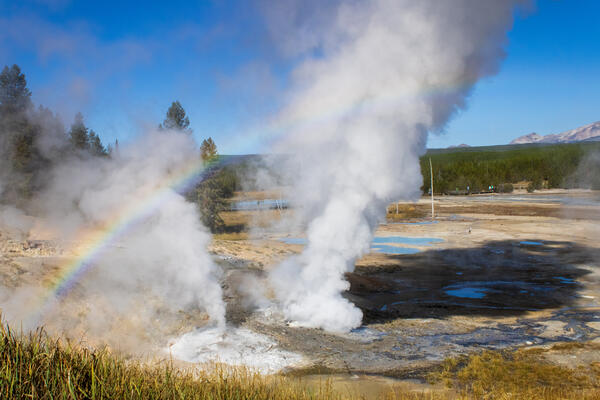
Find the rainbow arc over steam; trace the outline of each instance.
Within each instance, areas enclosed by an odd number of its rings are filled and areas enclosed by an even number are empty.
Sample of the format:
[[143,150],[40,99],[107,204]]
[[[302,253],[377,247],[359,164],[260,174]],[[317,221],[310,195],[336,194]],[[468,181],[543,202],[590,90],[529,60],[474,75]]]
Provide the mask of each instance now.
[[222,157],[217,157],[209,162],[204,162],[200,159],[187,163],[181,168],[168,175],[163,181],[144,190],[135,196],[136,201],[119,208],[112,217],[107,219],[103,226],[81,232],[77,241],[86,244],[74,259],[60,267],[58,275],[55,281],[35,305],[35,309],[31,316],[36,323],[55,301],[67,295],[75,285],[95,264],[100,257],[108,251],[126,234],[134,227],[151,215],[175,192],[182,193],[189,189],[217,167],[228,162]]

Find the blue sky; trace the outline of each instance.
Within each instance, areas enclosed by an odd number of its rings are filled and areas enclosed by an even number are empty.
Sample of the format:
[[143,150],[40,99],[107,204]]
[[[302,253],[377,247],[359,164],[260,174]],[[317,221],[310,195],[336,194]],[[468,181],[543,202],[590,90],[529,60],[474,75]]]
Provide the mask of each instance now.
[[442,147],[462,143],[477,145],[504,144],[518,136],[533,132],[541,134],[557,133],[600,120],[600,28],[600,2],[593,0],[547,0],[537,2],[537,8],[533,13],[517,19],[509,37],[510,41],[507,50],[507,56],[498,75],[480,82],[476,87],[469,101],[469,108],[453,119],[442,136],[430,138],[430,147]]
[[[0,65],[18,63],[25,73],[36,102],[58,111],[68,126],[76,111],[82,111],[89,126],[97,131],[105,142],[126,140],[161,122],[171,101],[179,100],[187,111],[197,139],[213,136],[222,153],[251,153],[265,150],[266,144],[247,130],[276,107],[275,100],[285,86],[292,61],[277,53],[258,10],[247,0],[169,1],[124,2],[120,1],[87,2],[63,0],[0,1]],[[539,0],[535,11],[516,20],[500,73],[479,83],[471,95],[468,108],[453,118],[443,134],[430,137],[429,147],[445,147],[462,143],[473,145],[505,144],[516,137],[534,131],[542,134],[555,133],[600,120],[600,25],[597,20],[600,13],[600,2],[593,0]]]

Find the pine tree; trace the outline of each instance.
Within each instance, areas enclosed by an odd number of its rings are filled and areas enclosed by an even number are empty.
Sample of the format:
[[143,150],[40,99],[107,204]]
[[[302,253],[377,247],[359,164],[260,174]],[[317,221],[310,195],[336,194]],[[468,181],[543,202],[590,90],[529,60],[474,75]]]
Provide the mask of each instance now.
[[90,147],[88,132],[88,128],[84,124],[83,116],[79,111],[75,117],[74,121],[69,132],[70,140],[71,145],[76,149],[83,150],[88,150]]
[[222,189],[219,185],[217,180],[213,178],[208,178],[197,187],[197,202],[203,224],[207,227],[214,233],[222,231],[224,227],[224,222],[219,213],[226,209],[227,203],[223,196]]
[[25,76],[16,64],[11,67],[5,67],[0,74],[0,172],[5,180],[2,196],[10,201],[16,202],[23,197],[29,197],[32,191],[35,166],[40,157],[35,146],[36,139],[39,134],[40,129],[31,123],[28,114],[32,108],[31,93],[27,87]]
[[166,113],[166,117],[162,124],[159,125],[159,129],[164,130],[173,130],[185,132],[191,134],[192,130],[189,128],[190,122],[188,118],[184,109],[179,101],[174,101]]
[[100,137],[91,129],[88,136],[89,148],[92,155],[97,156],[105,156],[109,154],[107,150],[102,143]]
[[25,76],[17,65],[13,65],[10,69],[6,65],[0,74],[0,111],[2,114],[9,113],[19,113],[25,111],[32,106],[31,99],[31,93],[27,87],[27,84]]
[[208,139],[203,140],[200,147],[201,159],[206,162],[211,161],[217,157],[218,155],[217,149],[216,145],[210,136]]

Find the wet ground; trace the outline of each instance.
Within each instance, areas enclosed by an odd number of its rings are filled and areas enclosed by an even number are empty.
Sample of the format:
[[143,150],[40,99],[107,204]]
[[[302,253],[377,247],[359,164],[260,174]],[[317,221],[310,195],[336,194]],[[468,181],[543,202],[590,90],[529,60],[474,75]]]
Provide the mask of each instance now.
[[391,319],[430,316],[441,317],[449,315],[518,315],[525,312],[574,306],[580,300],[579,291],[584,285],[580,282],[593,272],[587,266],[600,259],[598,250],[568,242],[547,241],[542,244],[531,244],[542,242],[505,240],[488,242],[481,246],[471,248],[428,250],[416,254],[399,257],[389,256],[390,264],[359,268],[349,279],[352,285],[348,296],[363,309],[367,321],[385,321]]
[[[375,253],[394,254],[414,254],[421,251],[418,247],[428,247],[435,243],[440,243],[444,240],[437,238],[416,237],[392,236],[384,235],[386,236],[377,236],[373,238],[371,245],[371,251]],[[303,246],[307,244],[307,238],[291,237],[285,237],[278,240],[284,243],[294,245],[301,245]]]
[[[247,338],[248,346],[239,348],[221,343],[200,341],[188,336],[186,346],[211,346],[233,360],[242,356],[260,361],[269,360],[278,368],[318,380],[322,374],[332,374],[340,382],[352,381],[361,386],[391,384],[388,378],[421,379],[444,358],[487,349],[546,346],[559,342],[600,341],[600,206],[588,205],[589,193],[583,195],[585,202],[553,202],[536,197],[529,201],[497,197],[486,200],[479,197],[436,199],[436,219],[430,220],[428,199],[411,206],[417,216],[410,219],[400,218],[379,227],[370,253],[357,262],[356,271],[346,276],[352,286],[345,296],[364,312],[363,326],[347,334],[330,334],[320,330],[289,326],[273,305],[254,303],[245,289],[248,278],[263,285],[268,269],[290,255],[301,251],[305,243],[302,232],[286,232],[264,229],[257,235],[241,240],[215,240],[210,249],[224,270],[223,279],[231,344],[239,338]],[[0,280],[6,288],[42,281],[52,276],[57,257],[64,257],[54,244],[33,240],[1,240]],[[206,323],[201,313],[187,312],[176,316],[158,314],[160,325],[171,332],[170,341]],[[167,345],[164,335],[149,336],[153,329],[146,329],[143,339],[162,351]],[[185,353],[179,357],[192,362],[206,360],[205,353],[175,347]],[[259,216],[282,216],[288,211],[254,210]],[[570,355],[555,362],[584,363],[584,357]],[[600,360],[600,352],[586,354],[587,359]],[[114,329],[126,327],[118,320]]]
[[[364,312],[363,326],[346,335],[332,335],[319,330],[287,326],[281,316],[271,310],[249,310],[237,305],[232,294],[228,315],[232,322],[273,338],[281,349],[303,355],[305,362],[297,366],[300,374],[331,373],[343,380],[364,374],[400,378],[421,378],[444,358],[489,349],[548,346],[558,342],[584,341],[600,341],[600,250],[597,245],[600,232],[595,216],[600,215],[600,206],[582,205],[581,201],[569,201],[571,205],[535,198],[528,202],[526,194],[523,200],[495,199],[489,204],[480,198],[450,198],[436,201],[437,218],[433,221],[427,216],[385,224],[378,229],[371,253],[358,262],[356,270],[347,276],[352,286],[345,296]],[[275,234],[235,243],[236,253],[224,256],[236,261],[228,273],[230,277],[251,273],[258,279],[263,279],[269,254],[274,261],[301,250],[306,243],[299,232],[283,236]],[[217,243],[221,255],[228,252],[227,244]],[[415,207],[430,208],[424,199]],[[585,194],[585,204],[590,196]],[[254,252],[259,246],[261,253]]]
[[[319,330],[287,326],[277,314],[265,315],[264,311],[242,312],[231,300],[229,317],[231,321],[274,338],[281,349],[304,355],[306,362],[300,366],[308,372],[360,374],[365,373],[404,378],[422,377],[430,368],[447,357],[485,349],[498,349],[510,347],[544,345],[565,341],[588,341],[600,338],[600,304],[597,297],[598,269],[594,264],[600,254],[597,249],[581,246],[571,242],[546,242],[542,245],[522,243],[518,241],[493,241],[474,248],[458,249],[432,249],[409,255],[386,255],[389,264],[362,266],[347,276],[352,285],[346,296],[364,312],[364,326],[344,335],[332,335]],[[230,276],[249,273],[236,268],[229,271]],[[257,277],[264,275],[255,271]]]

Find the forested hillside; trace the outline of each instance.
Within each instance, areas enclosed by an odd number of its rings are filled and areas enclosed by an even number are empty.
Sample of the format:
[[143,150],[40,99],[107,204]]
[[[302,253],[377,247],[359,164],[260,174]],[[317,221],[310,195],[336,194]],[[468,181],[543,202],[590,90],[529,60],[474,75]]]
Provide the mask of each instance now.
[[592,142],[569,144],[495,146],[429,150],[420,160],[423,177],[423,193],[430,193],[430,157],[433,166],[434,180],[434,190],[435,194],[472,193],[488,191],[490,186],[494,187],[493,191],[512,191],[512,184],[524,181],[530,182],[529,190],[545,188],[585,188],[600,189],[600,143]]

